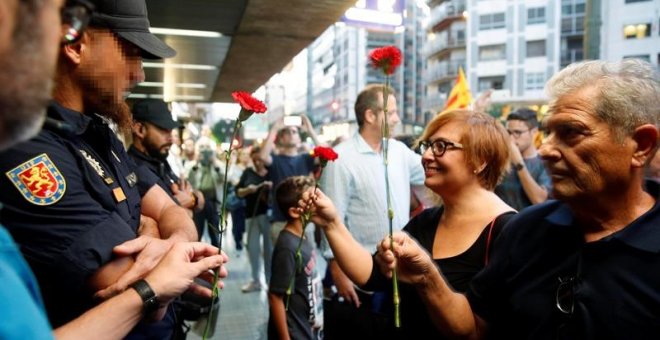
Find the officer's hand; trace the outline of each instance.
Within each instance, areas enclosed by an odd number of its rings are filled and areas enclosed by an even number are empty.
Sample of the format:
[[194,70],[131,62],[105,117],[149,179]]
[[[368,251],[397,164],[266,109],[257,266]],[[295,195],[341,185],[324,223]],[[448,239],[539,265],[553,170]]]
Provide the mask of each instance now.
[[330,269],[333,280],[337,289],[338,294],[340,298],[349,303],[353,303],[359,309],[361,302],[355,290],[355,287],[352,281],[345,275],[336,262],[337,261],[332,261],[330,265]]
[[175,183],[171,183],[171,190],[173,195],[181,206],[188,209],[193,209],[195,206],[195,199],[191,190],[186,190],[186,188],[190,188],[190,186],[181,186]]
[[119,256],[126,256],[133,255],[135,258],[135,262],[128,271],[121,275],[114,284],[96,293],[95,296],[102,299],[106,299],[115,295],[123,291],[132,283],[146,276],[158,263],[171,248],[173,244],[172,242],[155,238],[148,236],[139,236],[138,238],[123,243],[117,246],[113,249],[114,253]]
[[[145,278],[159,298],[161,304],[170,302],[185,291],[189,289],[193,292],[205,296],[210,297],[212,293],[210,289],[194,283],[194,278],[199,277],[211,283],[213,279],[213,274],[211,270],[219,268],[219,277],[222,278],[226,277],[228,273],[226,267],[222,265],[228,261],[228,257],[223,253],[218,255],[218,248],[205,243],[195,242],[182,242],[174,245],[161,261]],[[224,282],[218,281],[218,288],[224,288]]]

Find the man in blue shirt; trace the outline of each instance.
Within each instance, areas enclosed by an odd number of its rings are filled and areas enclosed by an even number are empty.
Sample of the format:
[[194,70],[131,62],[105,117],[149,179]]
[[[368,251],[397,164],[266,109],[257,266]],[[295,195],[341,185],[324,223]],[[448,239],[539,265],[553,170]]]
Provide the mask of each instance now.
[[[62,29],[52,29],[60,24],[59,14],[64,1],[3,1],[0,5],[0,34],[3,42],[13,42],[0,45],[0,78],[4,85],[0,91],[0,151],[32,136],[44,119],[44,108],[49,97],[58,46],[62,43],[68,49],[81,35],[91,10],[87,3],[69,1],[62,14],[66,20]],[[154,252],[154,247],[145,245],[145,239],[138,239],[123,245],[123,252],[151,256],[150,271],[138,273],[144,278],[132,284],[133,289],[125,290],[112,298],[58,329],[57,337],[72,338],[88,338],[97,333],[114,338],[124,337],[141,318],[142,310],[151,311],[168,304],[188,287],[195,276],[219,265],[227,259],[222,256],[215,256],[217,249],[197,243],[179,243]],[[0,264],[3,286],[1,300],[5,302],[0,338],[50,338],[48,322],[44,317],[42,303],[33,276],[5,229],[0,227]],[[11,188],[3,181],[3,192],[10,205],[4,205],[3,217],[18,213],[10,191],[15,189],[26,203],[36,206],[48,206],[64,200],[74,201],[80,197],[66,198],[66,179],[47,154],[43,153],[4,173],[15,188]],[[56,107],[53,111],[69,121],[47,120],[49,128],[67,134],[76,134],[87,123]],[[57,214],[50,220],[46,210],[33,221],[40,224],[44,230],[63,222],[58,220],[68,216]],[[81,160],[87,161],[94,172],[100,177],[101,166],[90,161],[93,157],[86,157],[81,149]],[[131,206],[127,204],[115,213],[129,219]],[[79,250],[73,245],[72,252],[82,251],[80,265],[88,264],[90,260],[84,258],[85,248]],[[123,202],[120,190],[115,190],[114,200]],[[36,250],[31,254],[37,261],[42,254]],[[64,246],[53,239],[54,247]],[[46,285],[61,285],[62,282],[50,282]],[[119,9],[126,9],[127,4],[119,4]],[[196,258],[204,258],[196,263],[190,263]],[[74,186],[79,184],[71,180],[67,183]],[[221,276],[226,276],[226,270],[221,269]],[[81,243],[89,241],[85,234]],[[131,180],[124,177],[122,185]],[[79,121],[82,125],[68,125]],[[12,158],[3,156],[2,161]],[[44,253],[50,252],[46,246]],[[64,274],[72,273],[64,269]],[[109,174],[102,179],[111,178]],[[38,234],[31,236],[39,239]]]
[[519,211],[533,204],[541,203],[545,201],[551,188],[551,182],[543,163],[538,154],[534,141],[534,137],[538,132],[538,121],[535,111],[528,109],[519,109],[507,116],[506,127],[511,137],[511,161],[512,169],[495,189],[495,193],[508,204]]

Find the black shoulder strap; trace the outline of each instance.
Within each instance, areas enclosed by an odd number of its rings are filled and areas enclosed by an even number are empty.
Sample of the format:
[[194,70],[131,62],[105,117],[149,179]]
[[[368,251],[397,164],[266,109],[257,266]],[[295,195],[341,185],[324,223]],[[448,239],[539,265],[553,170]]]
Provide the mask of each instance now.
[[489,261],[490,247],[492,240],[496,239],[503,227],[509,220],[509,219],[515,215],[515,212],[511,211],[512,212],[507,212],[497,216],[491,222],[488,228],[488,234],[486,242],[486,248],[485,255],[484,264],[487,265]]

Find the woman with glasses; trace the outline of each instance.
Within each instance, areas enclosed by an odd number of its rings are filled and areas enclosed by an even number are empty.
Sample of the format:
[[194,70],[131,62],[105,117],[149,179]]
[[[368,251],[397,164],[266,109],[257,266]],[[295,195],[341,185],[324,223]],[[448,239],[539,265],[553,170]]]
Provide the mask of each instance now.
[[[492,192],[509,167],[509,138],[505,129],[489,115],[463,110],[454,110],[436,117],[429,123],[419,142],[425,174],[425,185],[441,197],[443,205],[427,209],[411,220],[403,229],[426,249],[440,268],[454,290],[462,292],[466,290],[473,276],[483,268],[488,261],[490,252],[499,231],[516,212]],[[315,224],[322,226],[335,257],[342,269],[355,283],[369,289],[391,289],[393,283],[377,268],[379,259],[378,252],[373,256],[352,238],[350,232],[342,223],[333,205],[322,192],[318,191],[315,196],[309,191],[305,197],[307,201],[301,203],[301,208],[307,207],[310,197],[315,200],[316,215],[311,219]],[[401,339],[442,338],[440,331],[426,313],[426,309],[415,288],[405,284],[400,284],[401,329],[396,330],[392,324],[392,338]],[[392,304],[391,298],[383,303]]]

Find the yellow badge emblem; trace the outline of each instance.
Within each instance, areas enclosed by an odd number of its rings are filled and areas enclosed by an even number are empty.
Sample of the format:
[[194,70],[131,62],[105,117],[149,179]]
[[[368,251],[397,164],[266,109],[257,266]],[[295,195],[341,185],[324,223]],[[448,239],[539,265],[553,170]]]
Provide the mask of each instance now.
[[60,200],[64,195],[66,188],[66,183],[64,178],[60,172],[48,156],[44,153],[24,163],[5,173],[9,179],[23,196],[27,200],[31,203],[44,206],[53,204]]

